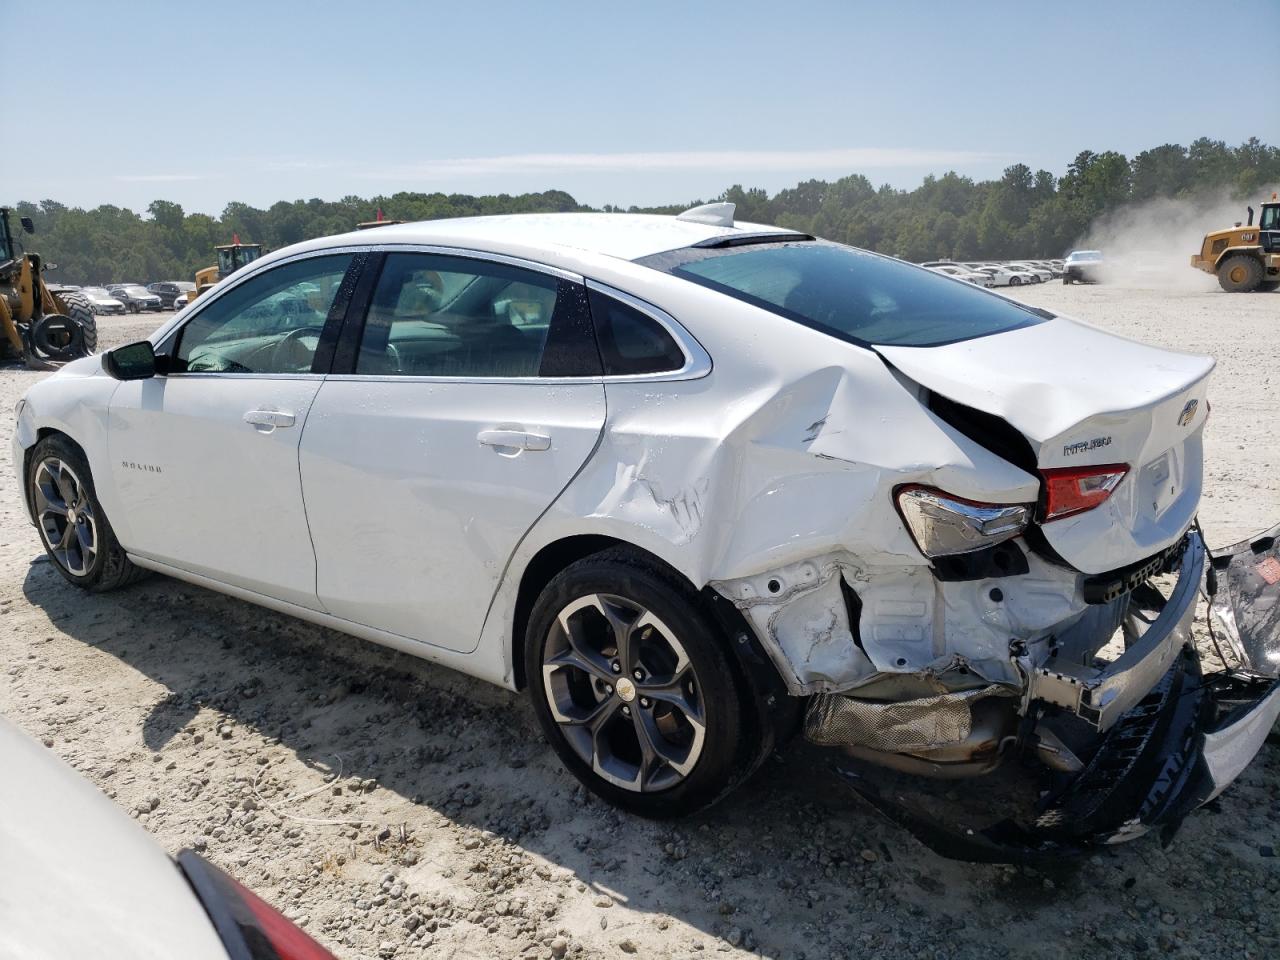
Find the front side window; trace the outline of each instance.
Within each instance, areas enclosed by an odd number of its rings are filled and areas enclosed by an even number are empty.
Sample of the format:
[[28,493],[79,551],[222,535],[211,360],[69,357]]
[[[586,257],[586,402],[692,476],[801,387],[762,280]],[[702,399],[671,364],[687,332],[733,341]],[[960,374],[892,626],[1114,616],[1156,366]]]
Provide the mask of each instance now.
[[1280,230],[1280,204],[1264,207],[1259,223],[1260,230]]
[[1042,317],[1011,301],[904,262],[833,243],[811,240],[767,243],[719,248],[687,248],[645,258],[637,262],[716,290],[838,338],[858,344],[934,346],[1017,329],[1044,321]]
[[579,285],[531,270],[478,259],[423,253],[389,253],[385,261],[371,300],[356,362],[356,374],[403,376],[439,376],[480,378],[519,378],[597,374],[599,366]]
[[348,253],[307,258],[281,265],[244,281],[209,304],[187,323],[179,336],[174,372],[206,373],[310,373],[322,330],[354,255]]

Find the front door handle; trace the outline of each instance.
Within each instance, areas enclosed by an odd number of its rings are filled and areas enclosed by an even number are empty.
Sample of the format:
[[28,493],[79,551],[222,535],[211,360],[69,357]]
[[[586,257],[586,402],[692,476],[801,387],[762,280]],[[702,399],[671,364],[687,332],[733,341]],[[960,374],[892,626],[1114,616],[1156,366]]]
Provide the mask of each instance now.
[[295,425],[296,419],[294,414],[285,412],[265,410],[252,410],[245,413],[243,418],[245,422],[252,425],[261,432],[269,432],[279,427],[290,427]]
[[478,441],[483,445],[501,448],[508,448],[533,451],[545,451],[550,449],[551,440],[548,436],[523,431],[504,429],[481,430],[477,437]]

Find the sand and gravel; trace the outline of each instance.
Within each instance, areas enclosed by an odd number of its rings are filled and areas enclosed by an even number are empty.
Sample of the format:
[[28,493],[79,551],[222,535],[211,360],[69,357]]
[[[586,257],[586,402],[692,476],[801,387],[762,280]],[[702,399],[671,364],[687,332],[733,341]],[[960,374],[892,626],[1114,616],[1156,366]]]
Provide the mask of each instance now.
[[[0,710],[103,789],[169,851],[193,846],[276,904],[340,957],[677,957],[726,956],[900,958],[1137,956],[1239,958],[1280,956],[1280,746],[1270,745],[1224,798],[1192,817],[1168,849],[1153,837],[1049,869],[977,866],[942,860],[859,804],[827,773],[822,756],[798,743],[786,750],[724,804],[690,821],[659,825],[623,815],[584,794],[542,743],[524,699],[458,674],[159,576],[112,595],[85,597],[55,575],[22,513],[8,461],[12,403],[40,374],[11,368],[0,371],[4,497],[0,508]],[[1280,296],[1054,285],[1020,290],[1022,298],[1152,343],[1216,355],[1202,520],[1212,545],[1231,542],[1280,521],[1280,422],[1274,412],[1280,377]],[[102,344],[111,347],[145,334],[157,320],[103,319]]]

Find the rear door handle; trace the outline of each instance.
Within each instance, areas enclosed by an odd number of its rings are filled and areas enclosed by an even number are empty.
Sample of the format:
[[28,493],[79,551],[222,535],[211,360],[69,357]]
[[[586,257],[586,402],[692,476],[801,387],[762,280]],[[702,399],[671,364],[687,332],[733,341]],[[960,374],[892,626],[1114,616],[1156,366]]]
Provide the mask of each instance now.
[[245,413],[243,418],[245,422],[252,425],[262,432],[269,432],[278,427],[290,427],[295,425],[296,419],[294,414],[285,412],[265,410],[252,410]]
[[502,429],[482,430],[477,436],[478,441],[483,445],[533,451],[549,451],[551,442],[548,436],[522,431]]

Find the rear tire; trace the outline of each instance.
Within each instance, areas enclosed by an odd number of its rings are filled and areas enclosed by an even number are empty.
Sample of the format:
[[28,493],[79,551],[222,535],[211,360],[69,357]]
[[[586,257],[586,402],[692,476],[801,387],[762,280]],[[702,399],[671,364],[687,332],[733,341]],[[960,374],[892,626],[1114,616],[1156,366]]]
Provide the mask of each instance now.
[[1263,292],[1270,292],[1280,288],[1280,280],[1268,280],[1260,283],[1258,289]]
[[1022,284],[1021,278],[1015,276],[1010,278],[1009,285],[1012,286],[1018,286]]
[[1255,258],[1246,254],[1235,254],[1225,259],[1218,267],[1217,274],[1220,285],[1225,292],[1251,292],[1258,289],[1264,278],[1262,264]]
[[545,587],[531,612],[525,639],[525,674],[533,707],[544,734],[566,767],[583,785],[612,804],[646,817],[664,819],[688,815],[715,802],[750,774],[758,758],[745,732],[760,726],[747,712],[756,708],[736,678],[726,654],[728,644],[690,586],[668,569],[624,550],[608,550],[570,564]]
[[146,573],[130,561],[116,538],[95,491],[88,463],[80,449],[64,435],[53,434],[39,441],[29,455],[26,476],[28,501],[32,506],[42,543],[51,562],[63,577],[76,586],[92,592],[104,592],[122,587],[142,578]]

